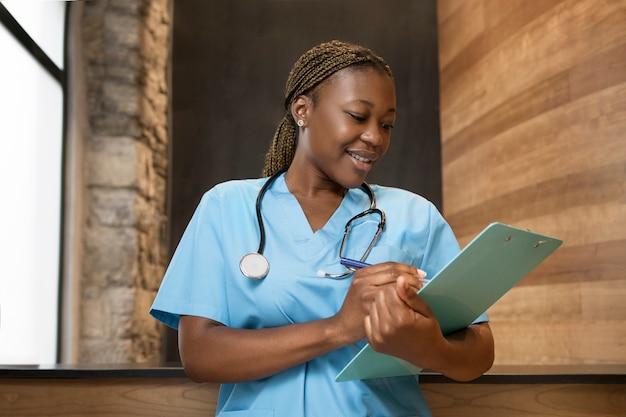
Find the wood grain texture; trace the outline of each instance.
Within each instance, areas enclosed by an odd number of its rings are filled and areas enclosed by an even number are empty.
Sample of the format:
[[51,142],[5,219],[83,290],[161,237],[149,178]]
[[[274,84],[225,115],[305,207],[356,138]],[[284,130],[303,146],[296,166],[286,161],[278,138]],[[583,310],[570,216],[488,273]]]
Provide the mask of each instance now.
[[564,239],[565,244],[489,310],[496,338],[496,364],[605,363],[626,363],[626,174],[626,0],[584,0],[520,1],[475,0],[462,7],[453,0],[439,0],[441,117],[444,213],[463,247],[490,222],[499,221]]
[[471,385],[463,384],[428,384],[422,388],[434,417],[456,417],[460,416],[483,417],[554,417],[559,416],[576,417],[591,416],[598,417],[626,416],[626,386],[617,384],[596,386],[584,385],[547,385],[543,384],[523,385],[512,384],[508,385],[482,384]]
[[[46,378],[0,378],[0,414],[4,417],[52,416],[77,417],[108,416],[140,417],[149,416],[161,417],[214,416],[216,410],[218,386],[214,384],[196,384],[185,378],[90,378],[68,379]],[[622,384],[573,384],[515,383],[509,384],[461,383],[422,383],[422,389],[434,417],[462,416],[469,417],[525,417],[550,416],[593,417],[626,416],[626,386]]]
[[7,417],[48,416],[79,417],[89,416],[116,417],[140,417],[199,416],[206,417],[213,414],[217,403],[218,386],[214,384],[196,384],[185,378],[116,378],[64,379],[46,378],[44,379],[0,379],[0,416]]
[[[519,29],[487,51],[476,62],[457,66],[458,76],[450,79],[441,78],[441,109],[443,142],[467,126],[487,111],[543,80],[554,76],[596,56],[623,44],[626,37],[624,1],[569,0],[560,2],[536,16],[531,14],[530,20],[518,24]],[[539,2],[522,2],[516,10],[510,9],[511,15],[524,14],[522,10]],[[483,12],[488,6],[509,9],[509,2],[486,3],[476,0],[482,4]],[[442,75],[451,68],[453,60],[449,66],[440,68]],[[498,27],[492,35],[500,40]],[[463,25],[465,20],[461,16],[457,25]]]
[[497,363],[514,363],[585,364],[608,364],[623,363],[623,357],[626,346],[626,331],[621,320],[583,320],[576,322],[572,320],[559,321],[554,319],[527,322],[511,319],[501,319],[496,317],[492,324],[493,331],[497,346],[496,351]]

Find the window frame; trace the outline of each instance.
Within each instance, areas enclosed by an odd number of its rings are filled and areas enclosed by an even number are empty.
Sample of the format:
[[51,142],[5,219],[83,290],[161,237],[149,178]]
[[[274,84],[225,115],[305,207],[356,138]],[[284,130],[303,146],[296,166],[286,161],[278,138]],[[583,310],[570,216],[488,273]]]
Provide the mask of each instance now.
[[68,86],[67,79],[68,57],[68,32],[69,6],[67,1],[64,6],[62,52],[63,68],[60,68],[31,36],[5,6],[0,1],[0,23],[26,51],[60,86],[62,107],[61,112],[61,135],[59,193],[57,201],[59,210],[58,229],[58,243],[57,262],[58,268],[56,272],[57,276],[56,307],[57,305],[56,318],[57,322],[55,348],[55,357],[56,363],[61,363],[62,341],[62,299],[64,268],[65,213],[66,191],[66,175],[68,108]]

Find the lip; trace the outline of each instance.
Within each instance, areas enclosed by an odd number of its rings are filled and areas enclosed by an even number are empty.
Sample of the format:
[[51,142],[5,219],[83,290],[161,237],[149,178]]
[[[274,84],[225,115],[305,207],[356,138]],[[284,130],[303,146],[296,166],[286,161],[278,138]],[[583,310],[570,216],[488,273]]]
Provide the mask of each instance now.
[[359,171],[364,173],[370,171],[373,167],[375,163],[378,158],[378,154],[374,153],[375,152],[361,150],[359,151],[352,151],[348,150],[346,152],[353,164],[355,168]]
[[352,158],[360,162],[365,163],[372,163],[376,162],[379,157],[377,153],[371,151],[365,150],[347,150],[348,155]]

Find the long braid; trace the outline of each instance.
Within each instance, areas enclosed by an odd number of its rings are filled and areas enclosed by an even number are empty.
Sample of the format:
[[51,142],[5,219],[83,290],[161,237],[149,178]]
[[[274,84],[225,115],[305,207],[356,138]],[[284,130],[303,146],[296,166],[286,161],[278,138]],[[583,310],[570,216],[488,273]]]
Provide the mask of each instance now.
[[351,65],[369,66],[381,69],[392,77],[391,69],[384,60],[369,49],[361,46],[340,41],[334,40],[314,47],[302,55],[296,62],[291,70],[286,84],[284,105],[286,109],[286,114],[280,122],[266,156],[262,176],[269,176],[288,168],[294,158],[297,141],[298,130],[290,111],[290,106],[295,98],[311,91],[323,81],[336,72]]

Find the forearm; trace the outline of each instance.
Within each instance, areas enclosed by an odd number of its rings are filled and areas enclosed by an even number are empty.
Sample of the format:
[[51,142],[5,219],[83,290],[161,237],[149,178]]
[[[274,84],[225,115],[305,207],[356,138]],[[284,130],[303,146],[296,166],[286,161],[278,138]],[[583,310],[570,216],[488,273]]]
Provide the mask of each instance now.
[[477,378],[491,368],[494,358],[494,343],[492,334],[488,323],[473,324],[467,328],[446,337],[447,342],[446,346],[442,351],[442,355],[440,364],[433,367],[433,369],[452,379],[460,381],[468,381]]
[[245,329],[237,329],[215,324],[205,319],[189,316],[181,318],[179,332],[179,343],[180,353],[184,368],[190,378],[198,382],[207,382],[230,383],[264,378],[303,363],[353,342],[341,331],[332,318],[274,328],[249,330]]
[[406,282],[416,288],[421,286],[419,281],[420,275],[415,267],[409,265],[393,263],[384,263],[361,269],[355,273],[343,303],[337,314],[328,318],[278,327],[251,330],[226,327],[205,318],[193,316],[184,316],[179,319],[179,344],[180,354],[186,373],[195,381],[230,383],[265,378],[365,338],[364,319],[375,296],[383,287],[395,285],[398,276],[403,276]]

